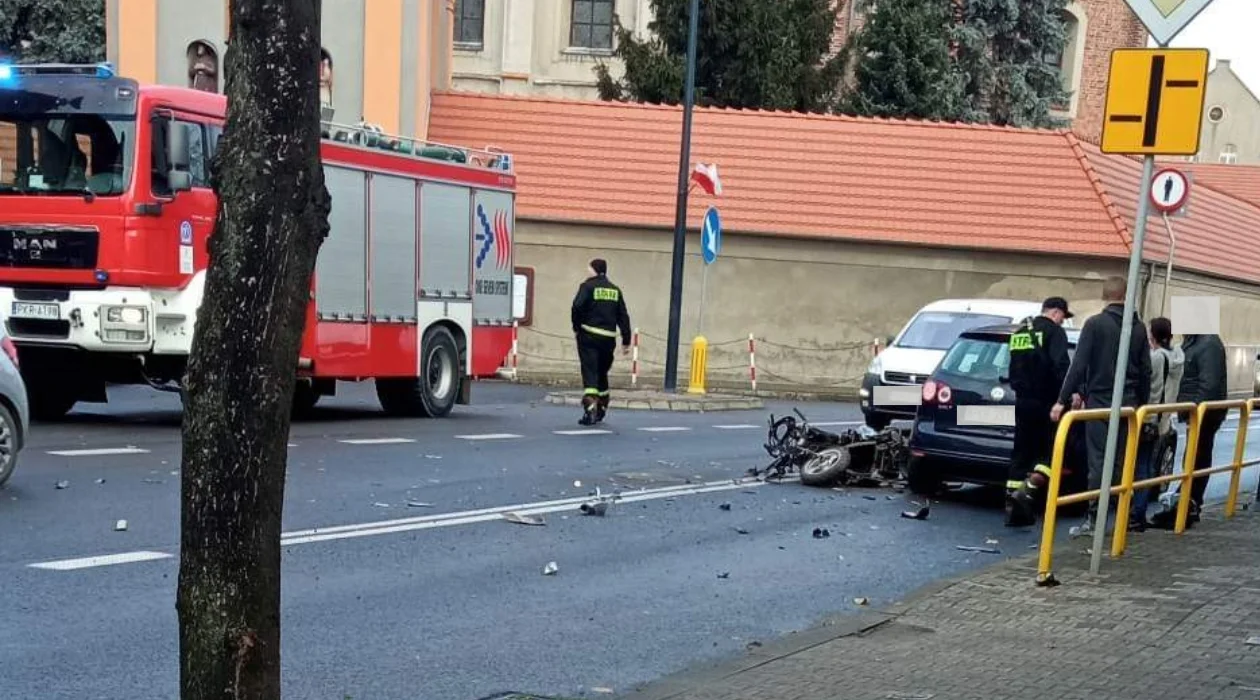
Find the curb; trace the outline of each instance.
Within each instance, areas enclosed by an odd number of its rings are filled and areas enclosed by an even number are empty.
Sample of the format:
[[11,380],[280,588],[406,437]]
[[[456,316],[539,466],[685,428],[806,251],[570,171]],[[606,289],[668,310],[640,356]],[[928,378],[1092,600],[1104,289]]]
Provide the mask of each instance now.
[[[694,412],[756,410],[765,407],[759,398],[722,395],[690,396],[682,394],[673,397],[646,392],[640,392],[641,398],[635,398],[635,393],[623,392],[621,398],[615,397],[610,400],[609,407],[613,409],[678,412]],[[570,406],[581,406],[583,395],[577,392],[550,392],[545,397],[546,403]],[[624,393],[630,393],[630,397],[624,397]]]

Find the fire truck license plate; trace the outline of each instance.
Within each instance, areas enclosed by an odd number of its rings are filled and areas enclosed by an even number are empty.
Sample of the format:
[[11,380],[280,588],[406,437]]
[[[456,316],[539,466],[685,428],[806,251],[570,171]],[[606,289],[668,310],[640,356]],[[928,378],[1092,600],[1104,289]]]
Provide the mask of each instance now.
[[60,317],[59,305],[55,303],[47,303],[13,302],[12,307],[11,315],[15,317],[40,319],[49,320],[58,320]]

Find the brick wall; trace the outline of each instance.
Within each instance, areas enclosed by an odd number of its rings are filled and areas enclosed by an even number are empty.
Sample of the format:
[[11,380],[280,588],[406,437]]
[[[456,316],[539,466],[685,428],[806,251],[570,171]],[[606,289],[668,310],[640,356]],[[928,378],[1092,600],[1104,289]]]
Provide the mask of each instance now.
[[1092,143],[1100,142],[1111,51],[1117,48],[1140,48],[1146,46],[1148,32],[1123,0],[1077,0],[1085,9],[1087,16],[1086,40],[1077,111],[1072,127],[1081,138]]
[[[1073,130],[1086,140],[1096,144],[1100,139],[1111,50],[1117,48],[1146,46],[1147,31],[1123,0],[1076,0],[1084,9],[1086,21],[1085,53],[1082,67],[1077,113],[1072,125]],[[836,0],[842,5],[832,43],[833,52],[841,47],[851,33],[860,30],[862,23],[861,12],[854,12],[850,18],[849,6],[858,0]]]

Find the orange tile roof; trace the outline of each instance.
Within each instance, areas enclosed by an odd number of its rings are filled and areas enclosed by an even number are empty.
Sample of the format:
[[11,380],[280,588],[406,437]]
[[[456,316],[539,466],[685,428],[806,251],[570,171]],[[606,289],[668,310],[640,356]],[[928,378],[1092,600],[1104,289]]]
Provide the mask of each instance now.
[[[1115,257],[1127,257],[1140,165],[1131,159],[1106,155],[1067,132],[762,111],[696,108],[693,121],[692,162],[717,162],[725,192],[717,201],[696,189],[689,199],[688,227],[694,230],[709,203],[720,206],[725,230],[748,234]],[[429,135],[434,140],[471,146],[494,145],[514,154],[518,177],[518,217],[530,219],[671,229],[674,218],[681,117],[678,107],[448,92],[433,97]],[[1208,189],[1196,186],[1185,235],[1179,238],[1178,264],[1260,282],[1260,247],[1249,245],[1258,259],[1238,255],[1239,238],[1232,220],[1260,223],[1260,210]],[[1150,229],[1151,253],[1164,254],[1162,226]],[[1228,241],[1232,260],[1211,254]],[[1199,212],[1222,207],[1229,213]]]
[[1203,163],[1167,163],[1169,167],[1183,168],[1193,174],[1194,185],[1204,185],[1260,206],[1260,166],[1252,165],[1234,165]]
[[[1260,281],[1260,208],[1206,183],[1204,178],[1196,170],[1187,207],[1187,216],[1169,218],[1177,244],[1173,265],[1241,280]],[[1142,163],[1135,158],[1102,154],[1096,145],[1084,144],[1089,160],[1106,185],[1127,228],[1135,221]],[[1167,259],[1168,236],[1162,217],[1153,212],[1148,219],[1144,258],[1163,262]],[[1170,167],[1185,169],[1186,163],[1158,162],[1155,168]]]

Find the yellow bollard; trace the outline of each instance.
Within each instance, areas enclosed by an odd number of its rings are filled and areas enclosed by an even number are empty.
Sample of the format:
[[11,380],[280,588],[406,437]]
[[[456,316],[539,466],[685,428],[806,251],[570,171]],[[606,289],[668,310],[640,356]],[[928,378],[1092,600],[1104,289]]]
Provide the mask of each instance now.
[[693,350],[692,354],[690,380],[688,393],[697,394],[706,394],[705,382],[707,370],[707,340],[702,336],[697,336],[693,341],[692,346]]

